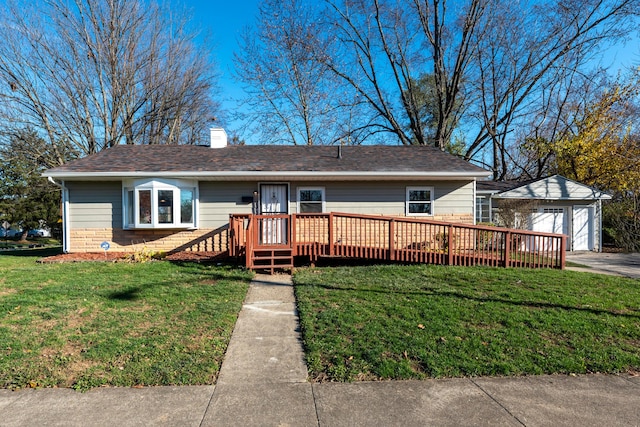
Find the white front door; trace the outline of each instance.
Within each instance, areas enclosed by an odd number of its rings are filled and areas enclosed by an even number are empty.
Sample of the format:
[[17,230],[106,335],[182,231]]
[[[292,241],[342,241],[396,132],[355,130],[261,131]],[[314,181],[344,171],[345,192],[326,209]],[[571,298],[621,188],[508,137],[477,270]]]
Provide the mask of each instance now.
[[287,205],[288,207],[288,186],[285,184],[262,184],[260,187],[261,214],[287,214],[288,212]]
[[590,206],[574,206],[573,210],[572,235],[572,251],[591,251],[594,247],[594,231],[593,227],[594,219],[594,208]]
[[[288,184],[262,184],[260,187],[260,206],[262,215],[277,214],[288,214]],[[269,219],[262,219],[261,244],[286,244],[287,228],[288,220],[281,218],[277,218]]]

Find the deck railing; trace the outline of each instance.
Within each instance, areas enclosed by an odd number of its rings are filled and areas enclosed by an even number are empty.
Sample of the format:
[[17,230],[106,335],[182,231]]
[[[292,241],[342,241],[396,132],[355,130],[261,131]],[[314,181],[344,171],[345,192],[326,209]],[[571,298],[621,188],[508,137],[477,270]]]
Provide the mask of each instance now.
[[293,256],[308,256],[313,263],[320,257],[341,257],[436,264],[459,265],[515,266],[538,268],[565,268],[566,236],[553,234],[485,226],[458,224],[407,217],[390,217],[341,213],[319,214],[263,215],[230,215],[230,252],[231,256],[247,256],[247,266],[251,267],[251,255],[254,250],[269,248],[290,248]]

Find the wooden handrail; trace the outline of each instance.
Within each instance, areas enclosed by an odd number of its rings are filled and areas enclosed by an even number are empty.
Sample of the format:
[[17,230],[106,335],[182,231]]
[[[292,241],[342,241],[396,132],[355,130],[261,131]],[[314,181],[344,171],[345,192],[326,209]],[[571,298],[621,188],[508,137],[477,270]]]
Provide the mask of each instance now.
[[[246,256],[250,257],[256,248],[290,248],[293,255],[307,255],[313,260],[321,256],[345,256],[400,261],[438,263],[453,265],[494,265],[565,268],[566,236],[555,234],[480,225],[459,224],[422,218],[381,216],[331,212],[306,214],[230,215],[230,227],[233,231],[230,238],[230,253],[241,253],[240,247],[244,244]],[[264,222],[282,219],[264,242],[260,241]],[[244,239],[232,234],[246,232]],[[279,232],[285,241],[280,242],[276,238]],[[248,221],[246,229],[237,223]]]

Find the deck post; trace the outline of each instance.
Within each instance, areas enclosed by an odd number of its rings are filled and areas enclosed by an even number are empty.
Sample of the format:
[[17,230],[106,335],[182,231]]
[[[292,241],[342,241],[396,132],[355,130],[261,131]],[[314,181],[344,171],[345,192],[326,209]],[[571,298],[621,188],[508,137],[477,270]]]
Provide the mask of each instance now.
[[248,270],[252,268],[253,244],[254,240],[254,235],[253,231],[255,219],[253,214],[249,216],[245,238],[245,265]]
[[564,270],[566,266],[566,253],[567,241],[567,237],[566,235],[562,235],[560,244],[560,269]]
[[394,249],[395,247],[395,220],[396,219],[392,218],[389,221],[389,234],[388,238],[389,244],[389,260],[394,261],[395,259],[395,253]]
[[448,227],[448,237],[447,235],[448,241],[448,265],[453,265],[453,248],[454,244],[453,235],[453,224],[449,224]]
[[328,234],[329,256],[333,256],[335,251],[334,244],[334,216],[333,212],[329,212],[328,223]]
[[235,229],[236,225],[234,217],[231,213],[229,216],[229,231],[227,239],[227,245],[230,258],[235,256],[235,247],[234,236],[236,231]]
[[297,252],[296,237],[297,233],[296,228],[296,214],[291,214],[290,216],[289,227],[289,243],[290,247],[292,250],[292,256],[297,256]]
[[510,229],[509,231],[508,229],[505,235],[505,240],[504,261],[504,267],[506,268],[510,266],[510,262],[511,242],[512,238]]

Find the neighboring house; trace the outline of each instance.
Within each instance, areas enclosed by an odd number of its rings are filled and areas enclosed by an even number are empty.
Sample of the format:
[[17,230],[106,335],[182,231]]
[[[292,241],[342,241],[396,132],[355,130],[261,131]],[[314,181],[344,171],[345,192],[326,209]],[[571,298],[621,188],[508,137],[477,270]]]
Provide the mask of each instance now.
[[510,226],[534,231],[564,234],[568,236],[567,249],[573,251],[602,251],[602,212],[601,201],[612,198],[608,194],[558,175],[527,182],[501,182],[479,181],[477,185],[476,208],[476,222],[495,222],[502,226],[506,222],[515,222],[515,224],[505,224]]
[[108,242],[111,251],[137,251],[143,246],[155,250],[174,251],[179,250],[226,251],[229,214],[268,213],[340,212],[401,216],[413,216],[445,221],[474,224],[476,180],[485,178],[491,173],[454,156],[429,146],[227,146],[226,135],[222,129],[212,129],[211,146],[162,145],[121,145],[46,171],[43,175],[63,187],[64,252],[100,252],[102,242]]

